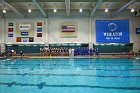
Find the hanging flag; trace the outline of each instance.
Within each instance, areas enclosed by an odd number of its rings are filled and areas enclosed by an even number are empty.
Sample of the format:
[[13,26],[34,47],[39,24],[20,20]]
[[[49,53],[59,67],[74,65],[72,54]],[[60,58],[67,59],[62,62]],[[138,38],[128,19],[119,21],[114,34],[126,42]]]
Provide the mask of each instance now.
[[42,37],[42,33],[37,33],[37,37]]
[[42,26],[42,22],[37,22],[37,26]]
[[62,32],[75,32],[75,27],[76,29],[75,25],[65,25],[60,28],[62,28]]
[[22,38],[22,40],[20,41],[25,42],[29,42],[29,38]]
[[8,28],[8,32],[13,32],[13,28]]
[[13,33],[8,33],[8,37],[13,37]]
[[21,38],[18,37],[16,40],[17,42],[21,42]]
[[34,38],[29,38],[29,42],[34,42]]
[[140,28],[136,28],[136,34],[140,34]]
[[37,28],[37,32],[42,32],[42,28]]
[[21,36],[28,36],[28,32],[21,32]]

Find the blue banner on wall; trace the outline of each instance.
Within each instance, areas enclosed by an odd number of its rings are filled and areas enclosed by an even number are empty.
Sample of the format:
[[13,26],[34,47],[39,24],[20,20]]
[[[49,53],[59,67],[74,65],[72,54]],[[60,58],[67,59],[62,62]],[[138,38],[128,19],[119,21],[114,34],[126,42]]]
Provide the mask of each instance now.
[[140,28],[136,28],[136,34],[140,34]]
[[21,36],[28,36],[28,32],[21,32]]
[[42,32],[42,28],[37,28],[37,32]]
[[128,43],[130,42],[129,33],[129,20],[96,20],[96,42],[112,43]]
[[29,42],[29,38],[22,38],[22,42]]
[[13,37],[13,33],[8,33],[8,37]]

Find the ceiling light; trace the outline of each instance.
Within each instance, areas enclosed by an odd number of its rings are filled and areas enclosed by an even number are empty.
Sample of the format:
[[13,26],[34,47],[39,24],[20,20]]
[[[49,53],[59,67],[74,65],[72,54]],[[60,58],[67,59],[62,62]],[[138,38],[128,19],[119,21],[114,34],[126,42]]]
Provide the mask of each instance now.
[[3,13],[6,13],[6,10],[4,8]]
[[132,9],[131,8],[131,12],[134,12],[136,10]]
[[53,12],[57,12],[57,9],[54,9]]
[[105,9],[105,12],[108,12],[108,9]]
[[82,12],[82,9],[80,7],[79,12]]
[[28,9],[28,12],[31,13],[31,9]]

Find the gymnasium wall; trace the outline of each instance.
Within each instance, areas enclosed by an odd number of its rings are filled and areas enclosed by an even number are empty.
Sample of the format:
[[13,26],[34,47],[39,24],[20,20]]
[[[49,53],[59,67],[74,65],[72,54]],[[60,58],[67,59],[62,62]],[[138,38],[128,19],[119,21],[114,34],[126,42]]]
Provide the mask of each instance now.
[[136,34],[136,28],[140,28],[140,17],[134,17],[130,20],[132,20],[132,27],[131,38],[131,42],[134,43],[133,47],[134,51],[138,52],[140,49],[140,34]]
[[[51,15],[50,13],[48,17],[49,21],[49,27],[48,25],[49,29],[48,27],[49,31],[49,42],[52,43],[73,43],[71,42],[76,43],[88,43],[88,30],[89,32],[88,25],[88,16],[87,14],[77,13],[71,14],[71,16],[70,17],[66,17],[66,14],[57,14],[56,12],[55,16],[53,12]],[[61,27],[61,23],[63,23],[66,22],[70,23],[72,22],[76,24],[77,28],[77,37],[75,38],[64,38],[60,37],[61,28],[59,27]]]
[[0,43],[2,43],[2,19],[0,19],[0,23],[1,21],[0,26]]
[[4,32],[3,34],[4,28],[4,19],[1,18],[0,21],[0,43],[3,43],[3,36]]
[[[15,14],[7,15],[4,20],[4,18],[1,18],[0,21],[0,42],[3,43],[3,42],[7,44],[39,44],[58,43],[87,43],[96,44],[96,32],[95,21],[101,19],[99,20],[103,19],[103,20],[107,19],[111,20],[111,19],[115,20],[116,19],[129,19],[130,31],[130,43],[134,43],[134,50],[136,51],[140,50],[140,44],[139,39],[140,41],[140,36],[139,34],[135,34],[135,30],[136,28],[140,28],[140,17],[135,17],[129,12],[122,13],[118,15],[114,18],[110,18],[109,14],[105,13],[101,13],[97,12],[92,18],[89,17],[89,13],[87,12],[80,13],[76,12],[75,13],[71,13],[70,17],[66,17],[66,14],[64,13],[50,13],[48,14],[48,18],[43,18],[41,14],[39,13],[32,13],[25,18],[21,17],[19,17]],[[17,39],[16,32],[16,28],[15,24],[18,22],[33,22],[34,24],[34,30],[33,32],[34,42],[16,42],[16,37]],[[61,27],[61,23],[65,23],[64,22],[72,23],[70,22],[76,23],[77,29],[76,28],[77,33],[77,37],[71,38],[64,38],[60,37]],[[13,29],[14,29],[13,33],[13,37],[8,37],[8,27],[9,29],[8,23],[9,23],[12,22],[14,23]],[[42,37],[37,37],[37,22],[42,22]]]
[[[46,39],[47,32],[46,27],[47,29],[47,20],[48,19],[44,18],[38,14],[35,14],[29,15],[26,17],[25,18],[17,16],[18,15],[14,16],[16,14],[10,16],[6,16],[5,20],[4,24],[5,22],[5,43],[8,44],[45,44],[47,41],[47,37]],[[33,39],[33,42],[24,42],[20,41],[22,42],[17,42],[17,37],[21,37],[22,38],[18,30],[18,24],[33,24],[30,26],[33,26],[31,30],[32,31],[31,34],[22,37],[28,38],[33,37],[34,41]],[[12,31],[13,37],[9,37],[8,34],[12,32],[9,32],[9,28],[11,28],[14,30]],[[42,33],[42,37],[37,37],[37,33]],[[42,30],[41,32],[37,32],[37,28],[41,28]],[[42,25],[41,26],[37,26],[37,23],[42,23]],[[10,23],[13,23],[13,26],[9,26]],[[22,31],[25,32],[29,32],[30,34],[30,31]]]

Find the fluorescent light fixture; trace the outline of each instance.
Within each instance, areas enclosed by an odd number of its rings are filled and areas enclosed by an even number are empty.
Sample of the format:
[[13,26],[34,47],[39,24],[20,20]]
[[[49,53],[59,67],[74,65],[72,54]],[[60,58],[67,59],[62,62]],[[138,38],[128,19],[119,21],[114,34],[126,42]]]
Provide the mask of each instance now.
[[131,12],[134,12],[136,10],[132,9],[131,8]]
[[6,13],[6,10],[4,8],[3,13]]
[[28,12],[31,13],[31,9],[28,9]]
[[53,12],[57,12],[57,9],[54,9]]
[[82,12],[83,11],[81,7],[79,10],[79,12]]
[[105,9],[105,12],[108,12],[108,9]]

